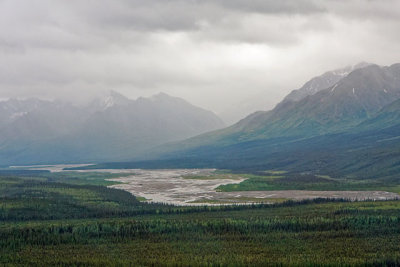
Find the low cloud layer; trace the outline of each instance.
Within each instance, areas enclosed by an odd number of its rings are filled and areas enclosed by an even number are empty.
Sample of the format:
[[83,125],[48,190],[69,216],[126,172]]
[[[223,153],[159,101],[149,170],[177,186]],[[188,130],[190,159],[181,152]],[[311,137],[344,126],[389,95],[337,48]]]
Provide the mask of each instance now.
[[387,65],[400,61],[398,50],[400,44],[400,1],[396,0],[285,0],[281,1],[263,0],[111,0],[81,1],[41,0],[37,1],[21,0],[0,0],[0,98],[13,97],[26,97],[65,98],[71,100],[83,101],[103,91],[113,89],[133,98],[143,95],[147,96],[161,91],[184,98],[195,104],[220,112],[241,101],[259,95],[266,98],[266,108],[277,102],[291,90],[299,87],[308,79],[325,71],[364,61]]

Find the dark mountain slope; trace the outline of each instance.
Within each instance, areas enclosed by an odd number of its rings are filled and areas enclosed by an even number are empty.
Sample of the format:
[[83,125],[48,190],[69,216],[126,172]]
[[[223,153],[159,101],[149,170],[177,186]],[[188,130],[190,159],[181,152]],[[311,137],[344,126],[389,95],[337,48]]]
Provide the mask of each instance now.
[[358,133],[351,133],[331,134],[302,139],[292,140],[283,138],[248,141],[221,147],[207,146],[186,151],[169,157],[145,161],[113,163],[108,163],[95,166],[95,168],[214,168],[237,170],[245,172],[250,171],[278,169],[293,172],[308,172],[338,177],[375,178],[384,178],[397,179],[400,172],[400,125],[387,128]]
[[[383,129],[389,127],[395,126],[400,124],[400,99],[386,106],[382,109],[370,119],[365,121],[359,125],[358,124],[357,130],[359,131],[363,131],[373,129]],[[400,136],[400,131],[399,134]]]

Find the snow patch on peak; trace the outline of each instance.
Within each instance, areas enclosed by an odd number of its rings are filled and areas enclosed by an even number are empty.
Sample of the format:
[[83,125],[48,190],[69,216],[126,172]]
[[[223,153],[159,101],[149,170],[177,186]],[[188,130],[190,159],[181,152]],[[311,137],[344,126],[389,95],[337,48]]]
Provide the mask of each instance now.
[[351,71],[348,69],[340,69],[342,70],[338,70],[332,71],[332,74],[339,76],[342,76],[343,77],[348,75]]
[[[304,84],[300,89],[294,90],[284,98],[284,99],[279,105],[286,102],[291,101],[298,101],[306,97],[306,96],[313,95],[322,90],[332,87],[342,79],[348,76],[352,72],[357,69],[364,68],[373,64],[362,62],[357,64],[343,68],[330,71],[326,72],[319,76],[315,77]],[[332,93],[336,87],[331,89]]]
[[111,96],[109,96],[105,98],[103,104],[104,104],[103,109],[107,109],[115,105],[115,102],[113,97]]
[[353,71],[357,69],[363,68],[373,64],[365,62],[360,62],[360,63],[353,65],[351,65],[341,69],[339,69],[332,71],[332,74],[339,76],[344,77],[351,73]]
[[102,97],[97,98],[94,102],[96,104],[93,104],[99,108],[96,109],[105,110],[118,105],[123,105],[128,104],[131,100],[122,95],[116,91],[110,90],[107,94]]

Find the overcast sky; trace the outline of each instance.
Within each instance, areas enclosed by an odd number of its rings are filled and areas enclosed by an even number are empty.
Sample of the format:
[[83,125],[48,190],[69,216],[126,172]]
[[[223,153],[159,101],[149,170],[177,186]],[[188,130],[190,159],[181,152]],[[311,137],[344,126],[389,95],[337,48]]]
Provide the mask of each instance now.
[[215,0],[9,0],[0,0],[0,98],[33,96],[51,98],[85,99],[105,90],[113,89],[131,97],[146,96],[162,91],[172,95],[182,97],[197,105],[219,112],[245,99],[260,95],[266,99],[266,103],[277,102],[290,91],[299,87],[310,78],[329,70],[364,61],[385,65],[400,62],[400,0]]

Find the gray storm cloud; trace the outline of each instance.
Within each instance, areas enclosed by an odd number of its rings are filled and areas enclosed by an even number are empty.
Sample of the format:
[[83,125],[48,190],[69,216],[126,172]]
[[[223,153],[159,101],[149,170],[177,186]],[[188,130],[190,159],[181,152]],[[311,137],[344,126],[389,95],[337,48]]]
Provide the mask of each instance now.
[[400,0],[352,0],[348,1],[322,0],[286,0],[281,1],[263,0],[149,0],[145,1],[133,0],[62,1],[52,0],[0,0],[0,98],[13,97],[29,97],[64,98],[70,100],[84,100],[106,90],[113,89],[131,97],[145,96],[161,91],[185,98],[195,104],[220,112],[248,97],[259,95],[266,98],[265,109],[269,108],[291,90],[299,87],[308,79],[325,71],[361,61],[367,61],[385,65],[400,62],[399,46],[400,42]]

